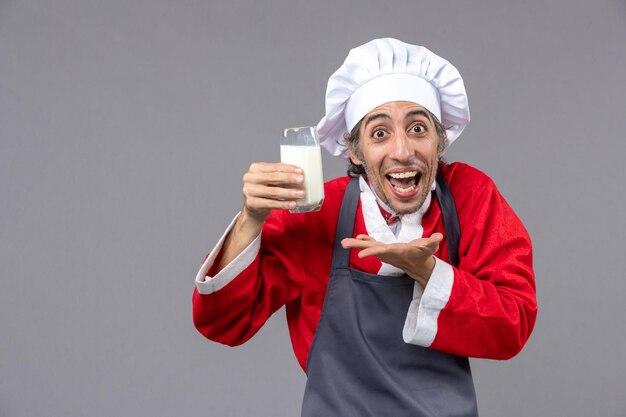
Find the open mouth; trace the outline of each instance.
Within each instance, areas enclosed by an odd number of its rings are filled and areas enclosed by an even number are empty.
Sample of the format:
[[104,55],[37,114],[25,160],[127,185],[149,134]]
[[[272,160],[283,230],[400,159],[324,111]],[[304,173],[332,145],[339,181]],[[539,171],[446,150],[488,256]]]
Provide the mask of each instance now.
[[410,194],[414,192],[417,188],[420,179],[422,174],[418,171],[407,171],[405,172],[395,172],[387,174],[386,176],[390,184],[394,190],[399,194]]

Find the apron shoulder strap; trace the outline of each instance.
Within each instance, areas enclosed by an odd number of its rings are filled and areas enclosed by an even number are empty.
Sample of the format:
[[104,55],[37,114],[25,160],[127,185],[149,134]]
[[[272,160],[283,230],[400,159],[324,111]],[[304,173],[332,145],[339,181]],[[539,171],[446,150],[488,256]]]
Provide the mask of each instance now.
[[436,178],[437,187],[436,188],[436,195],[441,208],[448,247],[450,262],[453,266],[458,267],[459,261],[460,225],[454,199],[446,182],[440,172],[438,172]]
[[353,177],[350,181],[344,193],[336,230],[333,252],[332,263],[332,268],[347,268],[349,264],[349,259],[350,251],[345,249],[341,245],[341,240],[345,238],[353,236],[354,228],[354,221],[360,197],[360,190],[358,182],[358,177]]

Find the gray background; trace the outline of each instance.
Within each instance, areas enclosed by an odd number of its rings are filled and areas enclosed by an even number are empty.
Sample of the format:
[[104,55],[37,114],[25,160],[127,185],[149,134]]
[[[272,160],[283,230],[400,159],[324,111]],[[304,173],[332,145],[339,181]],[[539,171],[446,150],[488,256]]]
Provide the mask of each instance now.
[[[449,151],[448,159],[470,162],[492,176],[533,236],[540,312],[535,331],[524,351],[510,362],[472,360],[482,416],[625,416],[626,347],[624,183],[626,70],[626,4],[623,0],[493,1],[314,1],[110,0],[0,1],[0,416],[297,416],[305,379],[292,354],[282,309],[249,344],[231,349],[203,339],[192,326],[190,301],[194,276],[205,255],[241,205],[241,176],[253,160],[277,161],[281,128],[316,123],[322,115],[327,77],[340,65],[349,49],[376,37],[391,36],[426,46],[453,62],[465,77],[473,121]],[[344,174],[343,162],[325,157],[326,179]]]

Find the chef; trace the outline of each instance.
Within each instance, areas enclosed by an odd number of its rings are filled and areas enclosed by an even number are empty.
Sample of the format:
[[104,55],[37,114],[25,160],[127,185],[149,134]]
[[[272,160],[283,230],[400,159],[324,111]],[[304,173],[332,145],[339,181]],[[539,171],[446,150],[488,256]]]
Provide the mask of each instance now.
[[507,359],[519,353],[531,334],[537,313],[531,242],[523,225],[487,175],[466,164],[444,162],[445,149],[458,138],[470,119],[464,82],[454,65],[425,48],[388,38],[374,40],[351,50],[342,66],[329,79],[326,97],[326,114],[317,125],[322,145],[332,154],[349,161],[348,175],[325,183],[325,201],[317,213],[289,213],[304,194],[302,169],[282,163],[253,163],[243,179],[244,205],[199,270],[193,297],[193,319],[198,330],[210,340],[236,346],[251,338],[274,312],[285,305],[289,331],[296,358],[308,376],[301,416],[477,416],[477,406],[468,357]]

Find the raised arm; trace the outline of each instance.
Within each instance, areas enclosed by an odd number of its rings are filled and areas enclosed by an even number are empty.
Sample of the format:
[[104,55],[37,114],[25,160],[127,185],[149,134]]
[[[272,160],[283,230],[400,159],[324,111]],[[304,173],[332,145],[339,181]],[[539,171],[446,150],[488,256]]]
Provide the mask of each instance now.
[[292,209],[296,207],[296,200],[304,197],[302,170],[296,166],[280,163],[267,163],[260,162],[252,164],[243,177],[243,187],[244,203],[241,213],[237,219],[222,248],[219,265],[213,270],[217,273],[230,263],[249,246],[252,241],[260,234],[264,223],[272,209]]
[[[196,278],[196,287],[193,297],[193,319],[197,329],[207,338],[229,345],[238,345],[252,337],[275,311],[298,296],[301,289],[289,272],[290,266],[281,246],[277,245],[281,239],[291,239],[291,229],[275,219],[268,231],[264,226],[272,210],[284,210],[296,207],[296,200],[304,196],[302,171],[296,166],[279,163],[253,163],[243,178],[244,205],[236,220],[204,262]],[[264,245],[260,245],[260,237],[264,229]]]

